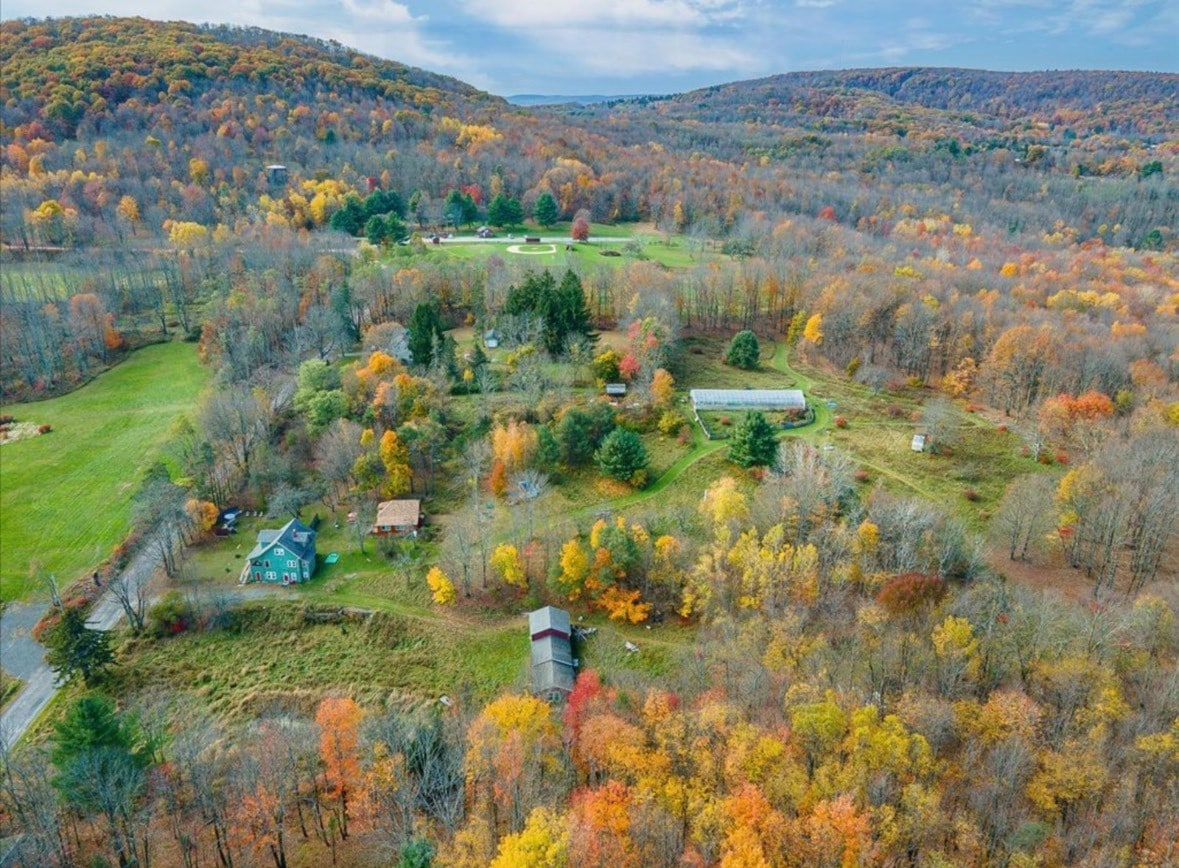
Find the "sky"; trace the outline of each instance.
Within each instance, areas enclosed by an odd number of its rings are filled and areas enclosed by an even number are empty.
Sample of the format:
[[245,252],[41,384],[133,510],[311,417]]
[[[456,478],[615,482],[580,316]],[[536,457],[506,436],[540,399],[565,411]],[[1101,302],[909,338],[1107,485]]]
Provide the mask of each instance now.
[[520,94],[614,95],[673,92],[797,70],[895,66],[954,66],[1000,70],[1091,69],[1179,71],[1179,0],[727,0],[233,0],[198,4],[188,0],[4,0],[0,13],[5,18],[104,14],[247,25],[335,40],[364,52],[449,75],[501,96]]

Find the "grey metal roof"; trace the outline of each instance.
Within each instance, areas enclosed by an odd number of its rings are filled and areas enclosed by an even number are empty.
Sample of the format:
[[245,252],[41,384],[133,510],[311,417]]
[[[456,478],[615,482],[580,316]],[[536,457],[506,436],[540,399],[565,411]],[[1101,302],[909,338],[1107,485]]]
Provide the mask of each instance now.
[[571,630],[570,619],[567,611],[551,606],[547,606],[529,613],[529,628],[530,636],[534,636],[546,630],[555,630],[569,637]]
[[769,409],[805,409],[806,403],[804,394],[801,390],[793,389],[772,390],[768,389],[691,389],[690,396],[693,406],[699,409],[715,409],[747,407]]
[[532,667],[532,676],[533,692],[538,693],[546,693],[551,690],[558,689],[567,693],[572,691],[576,675],[572,666],[553,661]]
[[572,667],[573,661],[569,640],[559,636],[548,635],[538,639],[533,639],[531,649],[531,662],[534,667],[549,662],[556,662]]
[[535,693],[546,693],[555,689],[567,692],[572,690],[576,675],[570,640],[570,619],[567,611],[551,606],[547,606],[529,613],[529,626],[532,639],[530,652],[532,676],[532,688]]
[[278,544],[305,561],[313,561],[315,552],[315,532],[297,519],[293,519],[279,530],[265,529],[259,531],[256,545],[246,558],[250,561],[260,556],[273,545]]

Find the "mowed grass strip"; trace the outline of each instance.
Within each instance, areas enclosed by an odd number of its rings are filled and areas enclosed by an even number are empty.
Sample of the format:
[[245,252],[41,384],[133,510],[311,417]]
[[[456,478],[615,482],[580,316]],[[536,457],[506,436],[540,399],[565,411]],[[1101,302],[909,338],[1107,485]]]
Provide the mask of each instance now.
[[174,419],[192,411],[208,380],[208,372],[198,364],[195,345],[171,343],[147,347],[132,354],[127,360],[76,391],[54,399],[2,407],[0,411],[19,420],[52,425],[52,433],[0,446],[0,600],[14,600],[42,592],[42,578],[53,574],[63,586],[98,564],[127,533],[133,496],[145,469],[157,458]]

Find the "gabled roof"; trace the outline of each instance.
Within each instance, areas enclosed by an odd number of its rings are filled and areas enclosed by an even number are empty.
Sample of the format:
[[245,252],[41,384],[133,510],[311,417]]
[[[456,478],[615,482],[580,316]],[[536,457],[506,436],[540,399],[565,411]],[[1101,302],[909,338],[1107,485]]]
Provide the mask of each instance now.
[[265,529],[259,531],[256,545],[247,557],[249,561],[257,558],[274,545],[278,544],[303,560],[308,561],[313,559],[315,551],[315,532],[297,519],[293,519],[279,530]]
[[550,630],[569,638],[571,631],[571,627],[569,615],[567,611],[551,606],[547,606],[529,613],[529,632],[531,637],[535,637],[540,634]]
[[374,526],[411,527],[417,525],[421,512],[419,499],[405,499],[385,501],[379,504]]

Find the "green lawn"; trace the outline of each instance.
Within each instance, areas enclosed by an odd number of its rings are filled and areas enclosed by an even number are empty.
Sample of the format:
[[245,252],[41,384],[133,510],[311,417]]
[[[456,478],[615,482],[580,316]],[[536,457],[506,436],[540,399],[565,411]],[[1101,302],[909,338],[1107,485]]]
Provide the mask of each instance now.
[[[592,227],[589,242],[576,244],[568,251],[565,241],[532,246],[523,241],[526,236],[538,235],[547,238],[568,238],[568,224],[559,224],[548,230],[531,228],[513,231],[511,239],[506,232],[499,232],[493,241],[475,240],[465,232],[441,245],[426,244],[426,252],[410,255],[405,247],[390,250],[391,260],[400,264],[410,263],[415,256],[444,257],[481,262],[494,254],[505,260],[523,261],[535,268],[561,269],[577,264],[583,267],[605,265],[616,268],[631,264],[640,259],[649,260],[670,268],[690,268],[705,262],[727,258],[718,253],[713,246],[696,244],[685,238],[653,232],[648,228],[625,225]],[[628,239],[636,241],[641,251],[638,255],[623,242]]]
[[131,501],[143,471],[157,456],[175,418],[192,409],[208,378],[191,344],[172,343],[148,347],[132,354],[126,361],[73,393],[45,401],[7,406],[1,410],[19,420],[53,425],[50,434],[0,446],[0,600],[20,599],[42,591],[41,579],[52,573],[63,587],[104,559],[127,532]]

